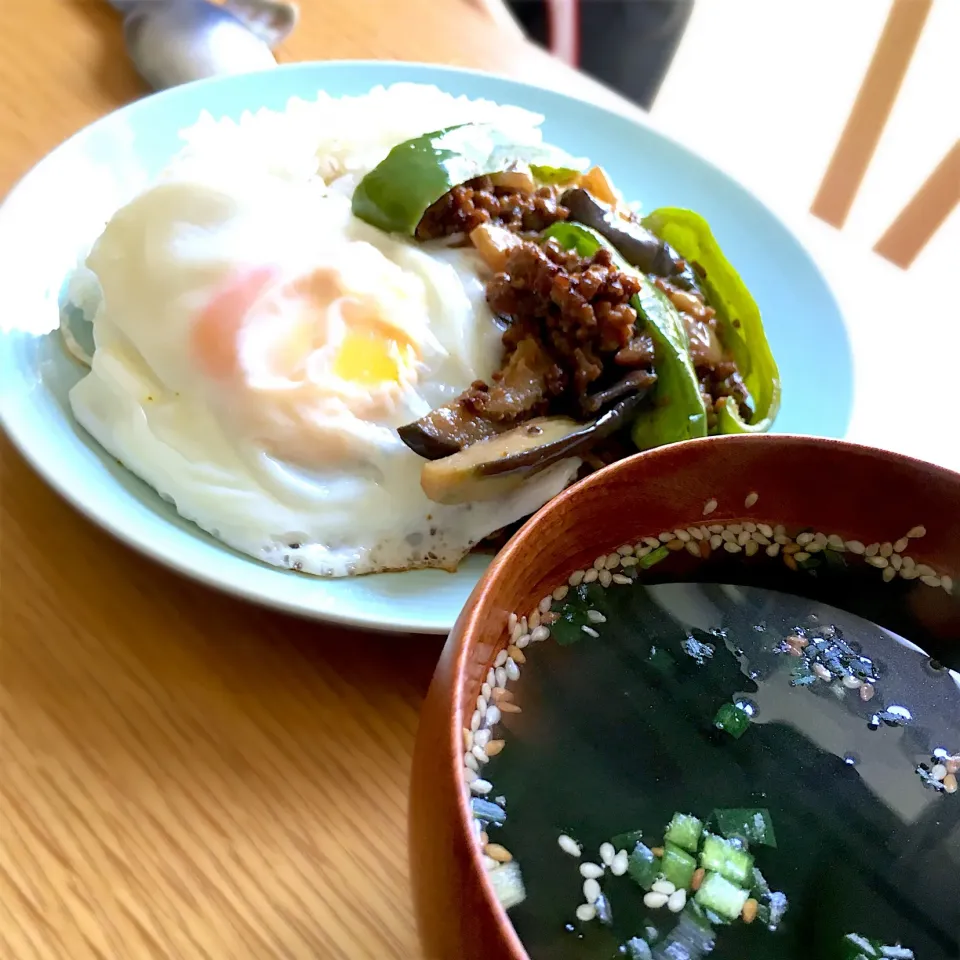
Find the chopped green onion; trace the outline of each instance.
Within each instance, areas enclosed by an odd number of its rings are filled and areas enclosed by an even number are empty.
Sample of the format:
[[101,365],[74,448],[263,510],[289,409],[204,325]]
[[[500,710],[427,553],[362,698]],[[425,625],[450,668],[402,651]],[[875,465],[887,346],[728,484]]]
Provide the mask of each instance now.
[[719,873],[728,880],[739,885],[747,886],[751,882],[754,858],[745,850],[736,845],[734,841],[726,840],[709,833],[705,838],[700,855],[700,863],[705,870]]
[[660,874],[661,870],[661,862],[659,858],[655,857],[651,849],[641,842],[638,842],[628,858],[628,873],[632,880],[645,890],[649,890]]
[[750,725],[750,717],[748,713],[734,703],[726,703],[721,706],[714,719],[714,725],[728,733],[736,739],[740,737]]
[[769,810],[765,808],[728,808],[714,810],[709,820],[712,829],[725,838],[740,837],[752,844],[758,844],[776,848],[777,843]]
[[749,895],[748,891],[736,885],[718,873],[707,873],[703,882],[695,895],[696,902],[705,908],[714,911],[726,920],[733,921],[739,917]]
[[675,813],[665,833],[665,840],[691,853],[695,853],[698,849],[703,827],[702,821],[695,816],[679,813]]
[[647,569],[658,563],[667,557],[670,552],[667,547],[661,546],[645,556],[639,558],[639,566],[643,569]]
[[667,842],[661,866],[661,870],[665,879],[674,884],[676,888],[690,889],[692,878],[697,866],[695,859],[687,852],[674,844]]
[[610,842],[617,851],[623,850],[632,851],[635,846],[642,840],[643,834],[643,830],[634,830],[619,834],[611,838]]

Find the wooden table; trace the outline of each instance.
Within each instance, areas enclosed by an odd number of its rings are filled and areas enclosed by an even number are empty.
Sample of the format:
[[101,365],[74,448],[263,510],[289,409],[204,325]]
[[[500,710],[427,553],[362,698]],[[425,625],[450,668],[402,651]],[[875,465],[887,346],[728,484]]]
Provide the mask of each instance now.
[[[271,957],[376,960],[420,957],[409,900],[406,837],[407,779],[419,711],[441,644],[435,639],[366,635],[299,621],[249,606],[187,582],[124,548],[61,502],[2,439],[2,605],[0,773],[0,957],[129,960],[144,957],[264,960]],[[119,18],[102,0],[6,0],[0,4],[0,196],[47,151],[86,123],[145,92],[122,52]],[[436,61],[483,67],[574,88],[581,79],[455,0],[303,0],[301,22],[279,59],[379,57]]]

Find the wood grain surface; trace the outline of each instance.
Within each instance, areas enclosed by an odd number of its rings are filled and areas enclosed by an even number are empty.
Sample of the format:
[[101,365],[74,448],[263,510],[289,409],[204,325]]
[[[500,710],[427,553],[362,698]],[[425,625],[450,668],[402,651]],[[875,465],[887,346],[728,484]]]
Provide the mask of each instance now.
[[[114,541],[61,502],[2,439],[0,481],[2,645],[0,651],[0,954],[4,960],[178,958],[310,958],[358,960],[420,957],[408,893],[405,797],[418,712],[441,646],[436,639],[364,635],[287,618],[210,592],[150,563]],[[3,0],[0,4],[0,196],[49,150],[80,127],[146,92],[122,53],[119,18],[102,0]],[[280,52],[279,60],[372,57],[437,61],[487,68],[618,102],[611,94],[554,62],[459,0],[303,0],[301,25]]]

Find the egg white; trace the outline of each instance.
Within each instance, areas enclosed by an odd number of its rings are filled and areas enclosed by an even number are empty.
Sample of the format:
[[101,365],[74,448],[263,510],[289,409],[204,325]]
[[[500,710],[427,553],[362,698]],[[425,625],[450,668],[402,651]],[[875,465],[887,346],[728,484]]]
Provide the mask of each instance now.
[[[195,171],[156,184],[115,214],[86,263],[99,282],[102,300],[93,320],[96,347],[90,372],[70,393],[75,417],[108,451],[175,505],[179,513],[233,548],[266,562],[320,575],[337,576],[428,566],[451,568],[484,536],[534,511],[569,483],[579,463],[570,460],[540,474],[511,496],[490,502],[445,506],[427,500],[418,482],[423,461],[401,442],[395,429],[455,396],[497,368],[501,354],[500,330],[485,302],[483,281],[473,252],[419,245],[382,234],[351,216],[348,196],[317,178],[292,181],[246,170],[209,177]],[[242,265],[272,263],[294,278],[324,263],[342,263],[364,257],[364,273],[414,344],[417,356],[402,387],[372,414],[329,387],[318,388],[304,400],[229,392],[198,364],[190,341],[198,316]]]

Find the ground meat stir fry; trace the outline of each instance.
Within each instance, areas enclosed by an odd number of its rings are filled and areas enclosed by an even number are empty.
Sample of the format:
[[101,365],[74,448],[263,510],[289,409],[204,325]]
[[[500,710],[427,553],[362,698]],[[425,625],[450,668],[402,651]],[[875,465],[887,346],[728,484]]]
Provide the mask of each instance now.
[[517,233],[540,232],[555,222],[566,219],[569,212],[558,202],[558,190],[544,186],[531,192],[512,186],[495,186],[491,176],[474,179],[454,188],[427,210],[417,229],[417,239],[426,240],[468,233],[476,227],[486,223],[501,225]]
[[527,240],[508,257],[506,270],[493,278],[487,286],[487,299],[494,312],[511,319],[503,339],[509,356],[527,339],[541,342],[561,372],[551,385],[551,395],[558,396],[571,388],[578,398],[588,393],[589,388],[603,377],[605,360],[621,356],[620,364],[637,368],[649,366],[653,350],[640,338],[633,336],[637,315],[629,300],[641,290],[638,279],[617,269],[608,250],[602,249],[588,259],[561,248],[554,240],[540,245]]

